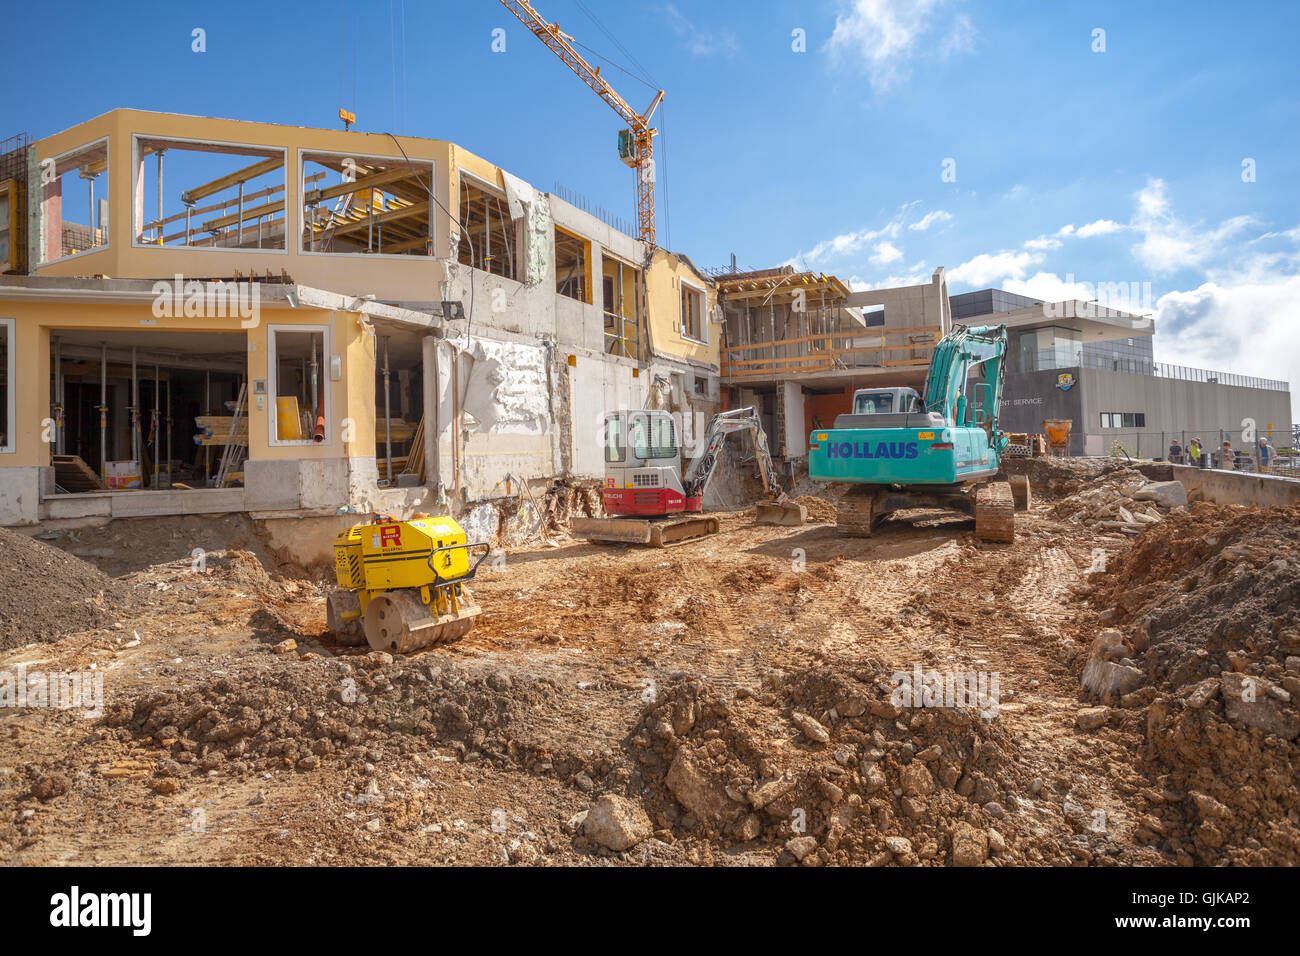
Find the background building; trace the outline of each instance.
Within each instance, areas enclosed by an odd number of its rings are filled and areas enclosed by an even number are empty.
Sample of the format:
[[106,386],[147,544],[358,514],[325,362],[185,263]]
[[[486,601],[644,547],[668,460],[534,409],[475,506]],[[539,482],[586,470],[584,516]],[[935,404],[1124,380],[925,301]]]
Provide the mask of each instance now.
[[[538,190],[485,159],[443,141],[116,109],[37,143],[15,140],[0,165],[5,274],[0,285],[0,524],[32,523],[42,519],[242,511],[267,519],[323,518],[346,524],[348,512],[428,510],[436,504],[496,526],[491,501],[519,496],[523,485],[603,477],[600,415],[609,408],[644,407],[655,384],[661,404],[679,414],[687,443],[719,403],[715,284],[684,256],[639,241],[571,202]],[[216,482],[228,435],[206,434],[198,418],[231,416],[243,396],[239,460]],[[139,468],[146,491],[95,488],[114,462]],[[413,486],[397,476],[422,456],[424,481]]]
[[951,296],[953,321],[971,325],[1007,324],[1011,350],[1003,396],[1003,428],[1013,432],[1041,432],[1043,419],[1070,419],[1072,454],[1109,455],[1117,442],[1130,456],[1166,457],[1171,439],[1176,437],[1183,448],[1195,436],[1208,448],[1219,449],[1224,438],[1243,449],[1242,435],[1252,421],[1259,435],[1270,435],[1276,444],[1290,445],[1291,436],[1289,384],[1240,374],[1158,363],[1152,358],[1155,320],[1076,300],[1050,304],[993,288]]

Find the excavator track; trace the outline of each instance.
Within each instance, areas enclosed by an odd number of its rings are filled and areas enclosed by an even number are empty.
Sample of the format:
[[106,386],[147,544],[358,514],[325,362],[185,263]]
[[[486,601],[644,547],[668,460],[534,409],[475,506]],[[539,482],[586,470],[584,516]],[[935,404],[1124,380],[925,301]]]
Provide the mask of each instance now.
[[1015,505],[1011,485],[1006,482],[990,482],[976,489],[975,509],[976,535],[980,540],[999,542],[1014,542]]
[[718,533],[720,526],[719,518],[710,516],[694,516],[659,520],[644,520],[629,518],[575,519],[571,522],[570,529],[573,536],[600,543],[626,543],[661,548],[682,544],[695,539]]
[[866,488],[852,488],[838,501],[836,529],[837,535],[847,537],[871,537],[873,526],[877,523],[874,515],[876,495]]

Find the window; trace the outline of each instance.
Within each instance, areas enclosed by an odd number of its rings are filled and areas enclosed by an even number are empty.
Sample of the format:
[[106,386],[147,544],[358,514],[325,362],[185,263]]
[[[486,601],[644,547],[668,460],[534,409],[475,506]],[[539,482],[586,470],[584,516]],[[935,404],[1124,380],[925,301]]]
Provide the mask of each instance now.
[[650,415],[640,414],[632,416],[630,424],[630,440],[634,450],[634,457],[643,460],[671,458],[677,456],[677,445],[673,420],[667,415]]
[[[46,263],[65,257],[108,247],[108,170],[109,150],[108,139],[94,143],[52,160],[54,178],[43,184],[40,201],[45,224],[40,249],[40,262]],[[42,160],[43,170],[48,167],[49,160]]]
[[591,294],[589,277],[590,263],[590,243],[557,227],[555,233],[556,292],[584,303],[591,304]]
[[1145,413],[1123,413],[1100,413],[1101,428],[1145,428]]
[[203,248],[285,250],[285,196],[285,149],[210,142],[199,142],[138,136],[134,138],[134,244],[178,248]]
[[1050,327],[1022,332],[1019,338],[1021,372],[1043,371],[1074,367],[1080,363],[1079,354],[1082,348],[1082,337],[1079,331],[1054,327]]
[[461,234],[457,255],[460,263],[492,274],[518,280],[518,228],[522,221],[510,219],[508,204],[501,193],[477,184],[462,173],[460,177],[459,230]]
[[605,419],[605,431],[604,442],[606,463],[620,463],[624,461],[626,452],[623,429],[624,424],[622,415],[611,415]]
[[704,309],[704,291],[698,287],[692,286],[682,279],[681,284],[681,334],[686,338],[699,342],[704,342],[703,334],[702,317]]
[[11,318],[0,319],[0,453],[10,453],[15,451],[15,433],[16,424],[15,401],[15,384],[16,364],[14,346],[15,321]]
[[381,158],[325,153],[303,152],[301,166],[302,198],[302,252],[341,255],[390,255],[433,256],[434,205],[428,187],[433,183],[434,167],[429,161],[408,161],[403,157]]
[[327,326],[272,325],[268,327],[268,388],[270,399],[268,436],[270,445],[319,443],[314,438],[318,420],[324,419],[320,442],[328,442],[330,415],[329,358],[329,335]]
[[605,353],[631,358],[638,357],[639,346],[638,289],[640,270],[629,264],[602,254],[602,293]]
[[710,394],[709,389],[709,381],[707,377],[696,376],[694,379],[694,390],[696,395],[706,397]]

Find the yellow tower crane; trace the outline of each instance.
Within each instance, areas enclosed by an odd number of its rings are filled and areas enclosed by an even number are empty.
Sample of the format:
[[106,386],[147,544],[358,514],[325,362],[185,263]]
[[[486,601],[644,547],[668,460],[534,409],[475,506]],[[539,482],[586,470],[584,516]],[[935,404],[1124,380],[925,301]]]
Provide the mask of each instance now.
[[664,91],[659,90],[645,113],[637,113],[610,85],[601,75],[600,67],[592,67],[571,45],[572,37],[561,32],[556,24],[548,23],[527,0],[500,0],[509,10],[630,125],[619,133],[618,151],[620,159],[636,172],[639,239],[651,245],[656,245],[655,203],[654,194],[655,169],[653,155],[653,138],[659,131],[649,125],[649,119],[664,99]]

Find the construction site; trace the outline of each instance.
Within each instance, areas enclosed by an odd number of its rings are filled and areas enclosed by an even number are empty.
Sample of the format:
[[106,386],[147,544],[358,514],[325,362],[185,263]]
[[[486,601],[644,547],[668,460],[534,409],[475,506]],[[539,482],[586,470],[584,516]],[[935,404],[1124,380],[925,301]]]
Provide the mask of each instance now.
[[[954,309],[943,266],[921,284],[864,290],[839,277],[786,265],[712,268],[664,246],[655,219],[654,111],[632,108],[570,38],[527,2],[503,4],[620,118],[618,154],[636,185],[635,225],[560,187],[550,193],[451,142],[342,128],[320,129],[119,108],[43,138],[13,137],[0,151],[0,549],[0,863],[27,866],[1279,866],[1300,864],[1300,508],[1288,383],[1219,374],[1089,372],[1085,347],[1154,335],[1152,318],[1075,300]],[[1201,419],[1139,422],[1100,408],[1120,386]],[[1132,448],[1120,427],[1160,434]]]

